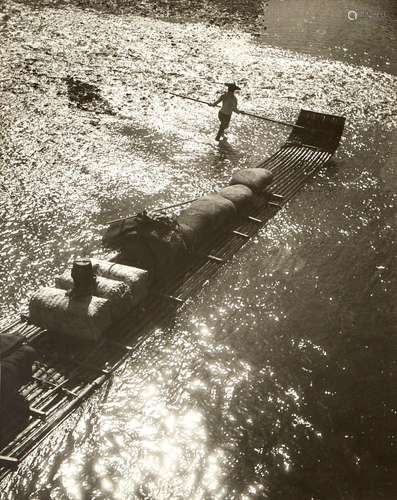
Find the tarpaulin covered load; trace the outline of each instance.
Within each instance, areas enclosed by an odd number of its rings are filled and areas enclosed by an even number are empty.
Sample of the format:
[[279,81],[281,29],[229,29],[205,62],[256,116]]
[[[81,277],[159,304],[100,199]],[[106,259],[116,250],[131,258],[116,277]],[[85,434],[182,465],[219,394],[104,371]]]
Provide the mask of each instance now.
[[263,168],[249,168],[245,169],[239,170],[233,173],[231,178],[230,185],[240,184],[244,185],[248,187],[253,191],[257,193],[261,193],[270,185],[273,180],[273,173]]
[[112,314],[109,300],[94,296],[87,296],[79,297],[71,296],[64,290],[48,287],[43,287],[34,294],[31,299],[29,305],[30,321],[33,323],[58,334],[76,337],[88,340],[98,340],[102,335],[110,326],[112,322]]
[[253,192],[249,187],[241,184],[234,184],[236,185],[231,185],[224,188],[217,194],[227,199],[233,203],[239,215],[244,215],[250,213],[254,209],[264,203],[264,199],[258,195]]
[[180,214],[177,219],[181,227],[184,238],[187,243],[192,249],[202,245],[211,238],[221,229],[225,229],[235,222],[237,214],[235,206],[231,201],[218,194],[210,194],[199,199],[193,202],[185,209]]
[[118,256],[114,259],[118,263],[135,266],[149,271],[152,277],[162,280],[172,277],[184,268],[187,258],[187,248],[181,233],[181,229],[176,221],[168,217],[156,215],[149,215],[144,212],[133,218],[111,224],[103,239],[104,246],[119,251]]

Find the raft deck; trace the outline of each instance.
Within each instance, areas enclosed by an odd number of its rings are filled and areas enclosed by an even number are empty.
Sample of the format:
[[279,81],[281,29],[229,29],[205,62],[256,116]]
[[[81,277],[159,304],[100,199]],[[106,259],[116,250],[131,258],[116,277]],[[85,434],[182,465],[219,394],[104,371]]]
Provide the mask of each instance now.
[[206,282],[231,258],[273,217],[281,210],[330,159],[338,146],[344,127],[344,118],[301,110],[297,125],[309,126],[307,130],[294,129],[287,142],[271,157],[257,165],[273,172],[274,180],[270,187],[271,201],[264,197],[262,206],[240,221],[238,226],[215,237],[206,248],[193,255],[191,265],[187,273],[176,278],[160,291],[152,292],[147,299],[120,322],[114,325],[104,338],[95,347],[68,339],[61,341],[54,335],[47,335],[46,331],[22,321],[11,324],[1,332],[20,334],[39,352],[40,361],[35,362],[32,381],[20,390],[29,405],[29,417],[22,422],[19,414],[8,414],[6,428],[1,429],[0,440],[3,447],[0,452],[0,481],[12,470],[52,431],[74,411],[80,404],[105,383],[134,350],[157,328],[167,325],[187,300],[197,294]]

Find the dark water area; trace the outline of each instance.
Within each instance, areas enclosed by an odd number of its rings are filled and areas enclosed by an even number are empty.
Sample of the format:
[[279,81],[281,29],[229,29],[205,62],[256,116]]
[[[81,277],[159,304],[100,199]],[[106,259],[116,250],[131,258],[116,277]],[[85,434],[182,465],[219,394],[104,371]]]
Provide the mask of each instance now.
[[[231,2],[112,2],[75,1],[2,2],[0,60],[0,147],[0,309],[3,323],[14,317],[31,293],[80,255],[104,255],[100,241],[107,221],[142,209],[175,203],[224,186],[235,168],[251,165],[270,155],[285,141],[289,130],[239,117],[232,122],[226,147],[214,143],[217,122],[214,110],[164,96],[164,88],[211,101],[223,87],[214,82],[234,80],[240,82],[239,107],[276,118],[294,121],[301,107],[346,116],[346,131],[334,160],[282,211],[177,315],[170,326],[159,328],[140,345],[109,383],[34,451],[1,486],[0,499],[213,499],[392,500],[397,498],[396,279],[396,95],[396,3],[382,0]],[[90,105],[74,101],[70,77],[87,83],[96,97]]]

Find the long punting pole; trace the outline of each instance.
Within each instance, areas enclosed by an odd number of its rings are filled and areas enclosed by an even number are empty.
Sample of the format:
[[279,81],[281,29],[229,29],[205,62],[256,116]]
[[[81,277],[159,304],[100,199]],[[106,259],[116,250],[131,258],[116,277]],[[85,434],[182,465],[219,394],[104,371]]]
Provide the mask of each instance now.
[[[243,111],[239,111],[239,113],[245,115],[253,117],[264,120],[270,122],[279,124],[290,127],[297,128],[297,129],[310,130],[306,127],[305,127],[287,122],[273,119],[265,117],[248,112]],[[209,102],[205,101],[195,98],[193,98],[175,93],[169,91],[165,91],[165,93],[188,100],[189,100],[211,106],[213,105]]]

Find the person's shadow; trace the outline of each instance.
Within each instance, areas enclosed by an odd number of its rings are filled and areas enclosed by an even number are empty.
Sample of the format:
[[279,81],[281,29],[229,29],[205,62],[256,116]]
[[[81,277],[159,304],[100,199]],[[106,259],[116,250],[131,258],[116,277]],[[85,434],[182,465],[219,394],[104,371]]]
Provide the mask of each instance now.
[[227,160],[231,163],[236,165],[239,161],[241,155],[240,154],[227,140],[227,138],[223,138],[218,142],[219,160],[223,161]]

